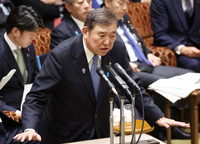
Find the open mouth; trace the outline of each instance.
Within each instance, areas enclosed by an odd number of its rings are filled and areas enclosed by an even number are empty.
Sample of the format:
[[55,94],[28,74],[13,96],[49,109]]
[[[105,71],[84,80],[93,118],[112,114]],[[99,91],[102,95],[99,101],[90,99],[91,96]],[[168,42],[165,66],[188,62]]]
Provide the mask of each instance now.
[[109,49],[107,48],[101,48],[101,50],[106,51]]

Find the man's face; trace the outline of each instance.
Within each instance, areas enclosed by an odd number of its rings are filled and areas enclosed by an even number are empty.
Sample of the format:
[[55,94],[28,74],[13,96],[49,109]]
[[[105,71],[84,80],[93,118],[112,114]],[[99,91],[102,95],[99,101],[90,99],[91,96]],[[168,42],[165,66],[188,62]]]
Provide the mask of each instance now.
[[86,46],[87,46],[90,51],[94,54],[96,54],[102,56],[106,55],[112,48],[116,38],[117,23],[116,25],[115,23],[108,26],[102,25],[99,24],[95,25],[93,29],[89,31],[88,30],[86,26],[83,27],[82,31]]
[[73,5],[71,5],[67,3],[65,3],[65,7],[72,16],[83,22],[85,21],[87,15],[92,9],[92,0],[74,0],[72,4]]
[[19,30],[15,33],[14,42],[17,47],[19,46],[24,48],[27,47],[32,44],[33,41],[36,37],[36,33],[35,32],[27,31],[26,30],[22,32],[20,32]]
[[125,14],[126,12],[127,14],[128,4],[129,0],[105,0],[105,6],[114,13],[118,20],[120,20]]

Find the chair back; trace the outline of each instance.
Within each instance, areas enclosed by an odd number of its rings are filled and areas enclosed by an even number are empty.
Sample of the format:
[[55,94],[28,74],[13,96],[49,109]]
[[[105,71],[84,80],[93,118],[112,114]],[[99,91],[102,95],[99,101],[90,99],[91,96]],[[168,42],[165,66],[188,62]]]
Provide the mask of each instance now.
[[35,48],[36,55],[40,55],[48,53],[50,50],[51,34],[52,30],[51,32],[51,29],[47,28],[38,28],[37,32],[36,33],[36,38],[37,39],[33,40],[33,44]]

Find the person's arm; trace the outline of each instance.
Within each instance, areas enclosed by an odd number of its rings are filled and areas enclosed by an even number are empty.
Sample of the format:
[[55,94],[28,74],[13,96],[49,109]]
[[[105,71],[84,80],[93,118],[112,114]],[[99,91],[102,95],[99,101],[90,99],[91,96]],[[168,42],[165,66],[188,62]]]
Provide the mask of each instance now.
[[200,50],[197,48],[193,46],[183,46],[180,50],[180,54],[183,55],[184,55],[190,58],[199,57],[200,55]]
[[39,134],[37,134],[37,127],[40,122],[41,116],[45,106],[46,106],[47,100],[49,96],[53,93],[57,86],[59,82],[62,78],[61,63],[59,59],[53,52],[55,52],[56,51],[52,51],[46,59],[44,63],[43,62],[43,67],[34,82],[32,88],[30,92],[27,96],[25,101],[23,105],[23,111],[22,116],[23,122],[22,120],[23,126],[23,130],[27,130],[17,135],[13,138],[15,139],[23,141],[26,139],[31,140],[36,140],[41,141],[41,138]]
[[161,63],[161,59],[160,58],[156,56],[151,53],[150,52],[147,56],[148,60],[151,62],[154,67],[157,66],[159,66]]
[[23,142],[27,139],[28,141],[35,140],[41,141],[42,140],[40,135],[38,134],[33,130],[28,130],[20,134],[18,134],[14,137],[12,138],[17,140]]
[[[165,118],[163,113],[159,108],[154,102],[151,96],[150,96],[146,93],[144,88],[141,86],[141,82],[139,78],[131,69],[130,65],[128,63],[127,65],[128,58],[128,56],[126,60],[126,58],[127,52],[126,51],[123,53],[124,52],[120,52],[121,54],[124,58],[124,62],[121,64],[123,67],[127,72],[139,86],[140,88],[141,94],[143,95],[143,99],[142,100],[140,94],[137,90],[135,101],[136,101],[135,104],[136,108],[138,109],[141,114],[142,112],[141,102],[143,101],[144,105],[145,120],[152,126],[156,124],[156,123],[161,126],[163,126],[167,128],[170,126],[177,126],[186,127],[190,127],[190,124],[187,124],[183,122],[179,122],[172,119]],[[123,54],[125,53],[126,53],[124,56]]]
[[190,128],[190,124],[188,123],[176,121],[172,119],[164,118],[166,117],[162,117],[160,118],[155,122],[160,126],[164,126],[162,127],[169,128],[171,126],[178,126],[183,127]]

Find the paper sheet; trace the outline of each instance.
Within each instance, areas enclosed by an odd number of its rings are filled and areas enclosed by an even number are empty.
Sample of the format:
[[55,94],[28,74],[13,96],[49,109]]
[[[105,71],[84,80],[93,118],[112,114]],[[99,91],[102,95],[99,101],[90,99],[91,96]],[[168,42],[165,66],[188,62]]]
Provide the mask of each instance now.
[[173,103],[182,98],[186,98],[192,92],[197,89],[200,89],[200,74],[198,73],[189,73],[182,75],[173,77],[168,79],[160,79],[150,85],[148,89],[153,90],[160,94],[166,98]]
[[31,89],[32,87],[32,83],[30,84],[25,84],[24,87],[23,95],[21,105],[21,109],[22,111],[22,106],[25,100],[26,96]]
[[1,79],[0,84],[0,91],[4,86],[8,81],[9,81],[16,71],[16,69],[12,69],[8,74]]

